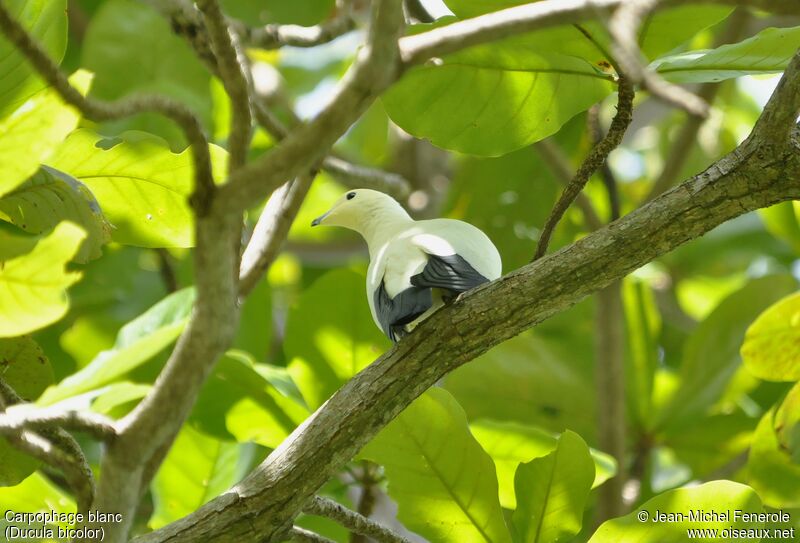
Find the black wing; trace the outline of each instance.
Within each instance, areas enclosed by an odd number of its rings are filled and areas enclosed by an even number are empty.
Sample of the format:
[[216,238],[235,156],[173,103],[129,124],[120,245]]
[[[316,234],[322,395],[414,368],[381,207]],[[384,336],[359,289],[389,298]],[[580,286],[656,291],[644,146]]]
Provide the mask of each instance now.
[[450,292],[452,297],[490,281],[477,271],[462,257],[456,254],[444,256],[433,255],[429,254],[427,263],[422,272],[411,277],[410,281],[412,285],[424,288],[439,288]]
[[406,334],[404,326],[415,320],[432,306],[432,294],[430,288],[421,288],[417,286],[412,286],[404,290],[392,299],[385,290],[384,283],[383,280],[373,294],[375,313],[383,331],[393,342],[397,342]]

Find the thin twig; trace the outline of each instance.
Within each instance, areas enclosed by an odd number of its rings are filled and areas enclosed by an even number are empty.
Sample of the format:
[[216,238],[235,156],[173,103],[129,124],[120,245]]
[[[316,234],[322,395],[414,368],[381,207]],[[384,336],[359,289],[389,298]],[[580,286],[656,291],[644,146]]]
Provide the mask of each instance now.
[[255,286],[263,274],[274,261],[286,239],[289,230],[309,189],[314,178],[314,173],[309,173],[301,176],[287,183],[272,193],[263,210],[256,225],[252,236],[244,251],[241,264],[239,288],[240,296],[246,296]]
[[210,38],[220,76],[231,103],[231,121],[228,139],[229,163],[229,172],[237,170],[245,163],[251,135],[251,116],[249,87],[246,74],[247,63],[242,53],[236,46],[237,37],[230,29],[222,12],[217,0],[198,0],[196,4],[202,13]]
[[380,543],[410,543],[408,539],[394,533],[383,526],[354,511],[350,510],[338,503],[328,498],[316,496],[310,500],[303,510],[306,514],[328,517],[351,531],[371,538]]
[[[604,161],[602,165],[599,169],[601,179],[606,189],[608,199],[610,214],[610,222],[619,218],[621,213],[621,207],[617,180],[612,171],[607,161]],[[603,139],[602,129],[600,125],[599,108],[596,104],[587,111],[587,122],[591,139],[592,145],[596,145]]]
[[25,430],[41,430],[47,428],[59,427],[71,430],[84,432],[102,441],[113,439],[116,435],[114,421],[100,414],[91,412],[81,412],[73,410],[60,410],[57,406],[40,408],[24,403],[9,408],[0,415],[0,433],[5,435]]
[[629,0],[620,5],[609,22],[608,29],[613,39],[612,51],[624,74],[635,84],[641,83],[652,95],[668,103],[685,110],[692,115],[704,118],[708,116],[709,106],[704,100],[682,87],[668,82],[655,72],[646,67],[638,43],[638,32],[644,19],[654,10],[660,0]]
[[64,101],[77,108],[88,118],[95,121],[112,120],[148,112],[155,112],[171,119],[181,127],[191,149],[195,173],[195,192],[192,198],[193,205],[201,215],[207,211],[214,188],[208,143],[199,120],[185,105],[162,96],[154,95],[133,96],[110,102],[83,96],[78,90],[71,86],[67,78],[60,70],[58,66],[20,24],[12,18],[4,2],[0,0],[0,29],[9,41],[25,56],[35,69],[58,93]]
[[348,187],[355,188],[369,188],[387,193],[399,198],[407,196],[410,191],[410,182],[401,175],[387,171],[355,164],[339,157],[330,154],[322,160],[322,169],[331,174]]
[[355,29],[356,25],[349,2],[337,2],[337,13],[330,19],[320,24],[312,26],[304,26],[289,24],[269,24],[261,27],[251,28],[240,23],[235,26],[235,30],[242,36],[243,42],[251,46],[263,49],[275,49],[283,46],[306,47],[312,47],[329,42]]
[[337,543],[332,540],[298,526],[293,526],[290,532],[291,540],[300,543]]
[[554,230],[561,218],[583,188],[591,176],[606,160],[610,152],[620,144],[626,130],[632,119],[632,112],[634,93],[632,85],[625,77],[621,77],[618,84],[618,93],[617,112],[605,137],[593,148],[559,198],[544,225],[533,261],[546,254],[548,244]]
[[[549,139],[545,139],[535,143],[534,147],[539,155],[547,165],[558,181],[566,187],[575,176],[575,172],[564,152],[558,145]],[[586,228],[590,230],[596,230],[602,227],[603,223],[589,198],[581,192],[576,197],[575,202],[583,216]]]

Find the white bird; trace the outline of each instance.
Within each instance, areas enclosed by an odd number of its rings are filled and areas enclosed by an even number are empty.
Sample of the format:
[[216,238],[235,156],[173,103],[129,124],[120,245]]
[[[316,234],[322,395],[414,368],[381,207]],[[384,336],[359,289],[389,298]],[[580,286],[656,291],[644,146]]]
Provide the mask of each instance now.
[[480,284],[496,279],[501,275],[501,257],[491,241],[479,228],[465,222],[451,219],[413,220],[398,202],[386,194],[368,189],[358,189],[347,192],[325,213],[312,222],[312,226],[325,225],[344,227],[358,232],[367,242],[370,258],[366,285],[369,305],[375,323],[392,341],[397,342],[444,303]]

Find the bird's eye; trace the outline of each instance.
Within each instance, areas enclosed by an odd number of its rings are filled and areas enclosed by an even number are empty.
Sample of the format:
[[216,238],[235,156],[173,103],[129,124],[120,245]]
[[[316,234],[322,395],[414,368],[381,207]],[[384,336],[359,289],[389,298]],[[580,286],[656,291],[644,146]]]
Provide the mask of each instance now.
[[353,199],[356,195],[356,193],[355,192],[351,192],[346,195],[346,199],[349,200]]

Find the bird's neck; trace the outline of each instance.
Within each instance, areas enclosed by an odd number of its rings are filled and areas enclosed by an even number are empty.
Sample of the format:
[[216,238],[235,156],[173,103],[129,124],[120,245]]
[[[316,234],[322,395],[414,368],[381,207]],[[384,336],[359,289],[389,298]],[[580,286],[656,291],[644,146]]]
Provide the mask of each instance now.
[[365,214],[361,221],[359,231],[367,243],[371,259],[374,258],[389,241],[407,228],[414,224],[415,221],[398,205],[396,209],[386,210],[376,213]]

